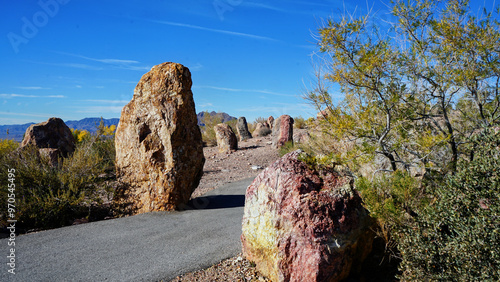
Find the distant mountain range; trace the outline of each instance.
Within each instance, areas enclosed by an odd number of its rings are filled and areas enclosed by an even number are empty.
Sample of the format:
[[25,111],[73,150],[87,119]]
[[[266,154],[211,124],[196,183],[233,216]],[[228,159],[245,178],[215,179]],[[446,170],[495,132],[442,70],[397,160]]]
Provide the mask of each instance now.
[[[0,125],[0,139],[12,139],[16,141],[21,142],[25,133],[27,128],[31,125],[36,123],[26,123],[28,124],[14,125]],[[98,126],[100,122],[101,118],[86,118],[77,121],[73,120],[71,121],[65,121],[66,125],[70,128],[81,130],[86,130],[90,132],[96,132]],[[118,125],[119,119],[117,118],[113,118],[109,119],[103,119],[105,126]]]
[[[26,123],[28,124],[14,125],[0,125],[0,139],[12,139],[16,141],[21,142],[25,132],[28,127],[35,123]],[[79,120],[65,121],[66,125],[70,128],[81,130],[86,130],[90,132],[96,132],[98,126],[101,118],[86,118]],[[212,116],[216,115],[220,115],[224,123],[225,122],[236,118],[231,116],[226,113],[217,113],[213,111],[213,112],[208,113]],[[118,125],[119,118],[112,118],[110,119],[103,119],[105,126]],[[206,112],[201,112],[197,114],[198,122],[199,127],[204,125],[202,121],[204,116]]]
[[222,120],[222,122],[225,122],[236,119],[235,117],[229,115],[229,114],[222,112],[216,113],[218,112],[213,111],[211,112],[201,112],[197,114],[198,125],[201,126],[205,126],[204,122],[203,124],[203,119],[206,113],[209,113],[211,117],[215,116],[219,116]]

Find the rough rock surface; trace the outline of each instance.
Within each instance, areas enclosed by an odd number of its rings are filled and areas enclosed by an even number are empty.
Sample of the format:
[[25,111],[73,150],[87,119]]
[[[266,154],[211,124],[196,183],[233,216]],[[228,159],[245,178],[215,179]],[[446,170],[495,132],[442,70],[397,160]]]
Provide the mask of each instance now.
[[62,119],[53,117],[44,122],[32,125],[26,130],[25,136],[21,144],[21,148],[31,144],[41,149],[47,149],[40,152],[43,154],[48,155],[51,159],[56,158],[60,154],[65,157],[67,156],[75,150],[75,141],[71,131]]
[[244,141],[249,139],[253,137],[252,136],[249,131],[248,129],[248,125],[245,117],[239,117],[238,119],[237,126],[237,130],[240,137],[240,141]]
[[202,174],[204,161],[201,133],[197,124],[197,119],[193,97],[191,90],[192,83],[189,69],[179,64],[173,63],[163,63],[152,68],[148,73],[144,74],[135,89],[133,98],[123,109],[118,127],[115,135],[117,176],[123,184],[117,190],[114,197],[114,205],[120,212],[132,214],[154,211],[173,210],[180,205],[186,203],[199,183]]
[[267,123],[270,129],[273,129],[274,122],[274,118],[273,116],[269,116],[267,120]]
[[25,136],[21,144],[21,149],[31,144],[39,148],[38,152],[43,156],[49,159],[50,163],[54,166],[58,165],[60,156],[67,157],[76,149],[75,141],[70,129],[60,118],[55,118],[53,117],[46,121],[38,124],[31,125],[26,131]]
[[293,142],[296,143],[300,144],[301,143],[307,143],[310,139],[310,135],[308,131],[306,130],[300,129],[296,132],[294,133],[293,138]]
[[267,123],[257,123],[257,124],[253,132],[252,131],[252,135],[255,139],[255,137],[261,137],[269,135],[272,132]]
[[214,129],[216,136],[217,144],[219,151],[219,152],[223,153],[231,151],[234,151],[238,149],[238,143],[236,135],[233,131],[229,125],[222,123],[215,126],[214,125]]
[[297,158],[301,152],[295,151],[284,156],[261,173],[247,189],[241,237],[244,257],[256,263],[257,270],[273,281],[339,281],[347,277],[353,267],[359,267],[363,259],[370,253],[373,237],[370,227],[372,223],[361,203],[361,199],[355,190],[350,187],[349,179],[333,171],[314,171]]
[[294,121],[293,118],[288,115],[282,115],[274,121],[272,133],[273,138],[272,139],[273,145],[275,148],[279,148],[283,146],[286,142],[291,141],[293,142],[293,125]]

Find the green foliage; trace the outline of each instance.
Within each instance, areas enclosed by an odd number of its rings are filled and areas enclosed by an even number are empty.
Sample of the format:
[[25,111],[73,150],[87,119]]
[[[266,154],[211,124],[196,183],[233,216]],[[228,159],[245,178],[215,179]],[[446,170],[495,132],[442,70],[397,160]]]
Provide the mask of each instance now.
[[0,139],[0,156],[7,154],[13,151],[19,147],[19,143],[16,142],[16,141],[8,139]]
[[[0,154],[0,183],[1,187],[7,187],[7,175],[8,169],[15,169],[16,199],[16,215],[18,230],[45,229],[63,226],[71,223],[73,219],[92,216],[90,206],[101,201],[100,194],[104,192],[111,193],[105,182],[104,175],[114,169],[115,152],[113,139],[105,136],[93,135],[78,144],[74,153],[66,159],[60,158],[58,165],[54,166],[46,156],[40,154],[37,148],[31,145],[19,150]],[[0,225],[6,225],[7,197],[7,191],[3,188],[0,192]]]
[[207,111],[205,111],[203,116],[202,123],[205,124],[201,129],[202,133],[202,139],[204,143],[208,146],[217,146],[216,135],[214,130],[214,126],[220,123],[222,123],[222,118],[218,115],[213,115],[213,116]]
[[307,128],[307,123],[305,119],[301,116],[300,116],[293,118],[294,120],[294,127],[297,129],[303,129]]
[[81,130],[70,128],[72,129],[70,129],[74,138],[76,143],[80,143],[89,138],[90,138],[90,132],[86,130]]
[[[500,39],[500,24],[497,14],[486,12],[479,17],[473,15],[466,1],[430,1],[418,0],[413,2],[394,1],[392,11],[395,21],[393,29],[383,30],[378,26],[371,15],[358,16],[352,15],[328,20],[326,25],[319,29],[319,47],[324,56],[319,60],[326,67],[318,67],[318,84],[306,97],[320,110],[326,110],[329,116],[320,123],[324,131],[328,131],[334,139],[352,142],[353,156],[361,157],[376,154],[387,159],[387,165],[379,165],[378,169],[388,169],[393,170],[414,168],[421,171],[439,170],[443,173],[453,172],[468,136],[483,126],[492,126],[500,121],[500,102],[498,89],[500,80],[498,43]],[[345,98],[338,103],[334,102],[328,90],[331,84],[338,84]],[[342,159],[351,169],[366,162],[347,157]],[[325,68],[328,72],[322,73]]]
[[444,184],[435,183],[429,192],[433,198],[432,204],[421,210],[418,217],[413,217],[411,224],[400,225],[397,229],[398,235],[398,246],[401,252],[403,260],[401,266],[403,280],[419,281],[428,280],[451,281],[500,281],[500,275],[500,135],[492,130],[487,130],[474,137],[471,143],[467,146],[473,154],[473,160],[461,159],[458,164],[456,173],[450,176]]
[[278,152],[280,157],[281,157],[290,152],[297,150],[299,148],[295,145],[294,145],[293,141],[287,141],[283,146],[279,148],[279,152]]
[[361,177],[356,180],[355,185],[356,189],[360,192],[365,206],[369,211],[371,216],[376,219],[380,228],[380,235],[390,246],[393,241],[391,237],[390,230],[400,226],[405,226],[408,222],[414,212],[425,206],[428,202],[425,192],[421,186],[420,181],[405,171],[398,171],[387,174],[382,174],[372,179]]

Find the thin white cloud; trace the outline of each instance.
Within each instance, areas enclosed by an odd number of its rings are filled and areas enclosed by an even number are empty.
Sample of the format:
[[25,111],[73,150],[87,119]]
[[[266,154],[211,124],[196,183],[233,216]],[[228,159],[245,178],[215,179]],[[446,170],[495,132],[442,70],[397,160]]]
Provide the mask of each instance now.
[[102,59],[89,57],[83,55],[64,52],[54,51],[56,53],[79,58],[86,60],[97,62],[105,64],[112,65],[119,68],[133,70],[144,71],[148,71],[152,68],[148,66],[140,66],[136,65],[141,63],[140,62],[136,60],[107,58]]
[[212,107],[215,106],[211,103],[205,103],[200,105],[197,107],[204,108]]
[[0,94],[0,97],[5,98],[65,98],[65,96],[63,95],[44,95],[46,96],[38,95],[34,95],[16,94]]
[[80,101],[89,102],[101,103],[108,104],[126,104],[131,101],[129,100],[95,100],[90,99],[86,100],[82,100]]
[[86,109],[76,111],[76,112],[81,113],[103,114],[114,113],[121,113],[123,106],[93,106],[89,107],[84,108]]
[[193,86],[193,88],[204,88],[218,90],[233,92],[245,92],[260,93],[273,95],[280,96],[293,97],[297,97],[297,95],[285,94],[272,91],[255,89],[240,89],[230,88],[211,86]]
[[218,33],[231,35],[249,38],[261,40],[272,41],[280,41],[273,38],[262,36],[251,34],[225,30],[211,28],[188,24],[173,22],[168,21],[150,20],[145,20],[151,22],[173,26],[182,27],[201,30],[213,32]]
[[254,2],[244,2],[240,5],[254,8],[258,8],[270,10],[274,11],[287,13],[288,11],[287,10],[266,4]]
[[37,86],[19,86],[14,88],[25,90],[41,90],[50,89],[52,88],[48,88]]
[[93,70],[103,70],[103,68],[99,67],[97,67],[85,64],[73,63],[63,63],[59,64],[57,63],[53,64],[51,63],[47,63],[50,65],[60,66],[65,67],[76,68],[80,69]]
[[40,114],[42,113],[36,114],[19,113],[13,112],[8,112],[0,111],[0,115],[4,115],[19,116],[39,117],[48,118],[53,116],[54,115],[46,114]]

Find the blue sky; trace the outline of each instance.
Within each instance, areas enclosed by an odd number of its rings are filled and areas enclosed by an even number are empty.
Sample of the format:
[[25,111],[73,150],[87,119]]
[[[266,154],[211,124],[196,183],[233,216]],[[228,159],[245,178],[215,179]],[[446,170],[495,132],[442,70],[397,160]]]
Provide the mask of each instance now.
[[346,10],[352,12],[357,7],[358,12],[371,7],[383,17],[388,9],[379,1],[300,1],[219,0],[197,1],[101,1],[65,0],[11,1],[3,0],[0,14],[0,74],[0,124],[18,124],[43,121],[53,116],[68,120],[76,120],[87,117],[119,118],[122,107],[131,100],[136,83],[152,66],[169,61],[183,64],[191,70],[196,111],[222,111],[237,117],[245,116],[249,122],[258,117],[278,116],[284,114],[307,117],[315,115],[315,110],[302,97],[313,76],[311,55],[318,50],[314,37],[322,20]]

